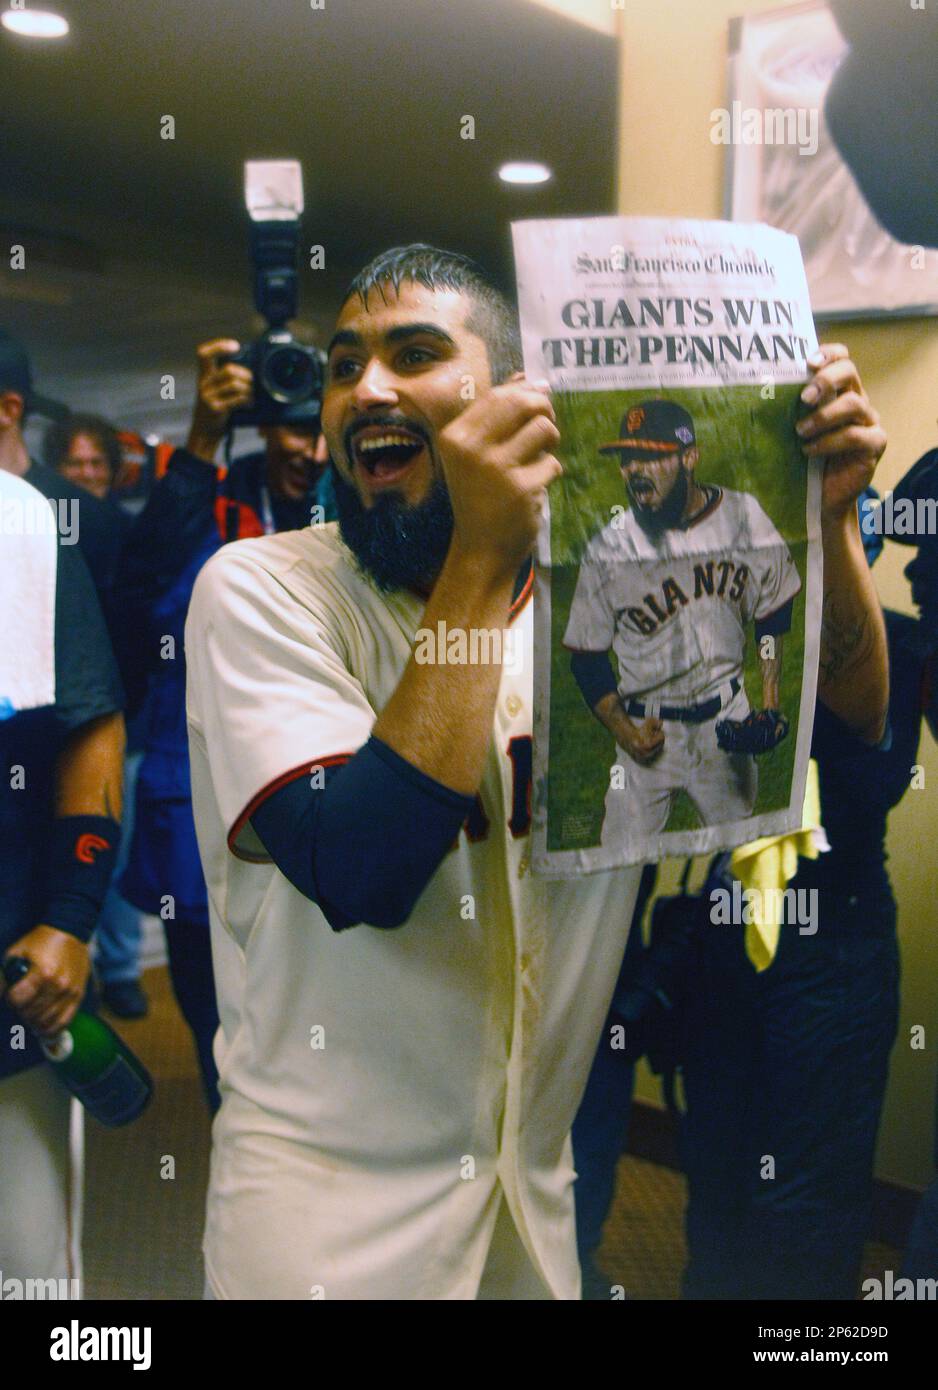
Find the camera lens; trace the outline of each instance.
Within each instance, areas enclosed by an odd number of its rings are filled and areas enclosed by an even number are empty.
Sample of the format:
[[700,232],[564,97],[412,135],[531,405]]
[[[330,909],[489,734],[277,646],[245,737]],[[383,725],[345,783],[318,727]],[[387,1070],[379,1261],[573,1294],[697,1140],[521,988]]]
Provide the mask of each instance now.
[[312,393],[314,382],[313,363],[309,352],[300,345],[293,344],[269,348],[263,357],[260,368],[261,381],[265,389],[274,400],[284,404],[300,403],[308,399]]

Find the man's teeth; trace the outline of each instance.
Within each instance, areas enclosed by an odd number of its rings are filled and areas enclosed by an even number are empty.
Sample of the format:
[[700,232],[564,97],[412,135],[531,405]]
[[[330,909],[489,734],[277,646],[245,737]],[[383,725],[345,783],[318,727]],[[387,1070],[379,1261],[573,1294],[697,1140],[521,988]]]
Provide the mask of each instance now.
[[364,453],[379,449],[383,449],[391,447],[418,447],[418,442],[414,437],[396,434],[389,434],[380,436],[373,436],[359,441],[357,447],[360,452]]

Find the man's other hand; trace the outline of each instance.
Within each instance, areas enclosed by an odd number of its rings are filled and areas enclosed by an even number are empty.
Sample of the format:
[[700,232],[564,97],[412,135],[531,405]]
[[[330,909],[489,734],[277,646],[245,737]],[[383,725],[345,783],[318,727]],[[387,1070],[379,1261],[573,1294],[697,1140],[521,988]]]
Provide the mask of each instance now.
[[89,947],[74,936],[49,926],[40,925],[12,944],[6,952],[6,956],[23,956],[31,962],[31,969],[23,979],[6,991],[7,1001],[29,1027],[40,1035],[51,1036],[69,1024],[82,1001],[90,970]]

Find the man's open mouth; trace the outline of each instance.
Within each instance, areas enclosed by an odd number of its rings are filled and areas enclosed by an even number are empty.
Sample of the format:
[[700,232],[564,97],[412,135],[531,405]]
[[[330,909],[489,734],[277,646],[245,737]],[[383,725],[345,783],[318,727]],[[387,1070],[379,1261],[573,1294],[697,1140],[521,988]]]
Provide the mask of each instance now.
[[651,498],[655,491],[654,485],[648,479],[633,479],[629,484],[629,491],[634,498],[639,501],[645,501]]
[[413,432],[402,427],[370,426],[357,431],[352,442],[352,452],[354,463],[366,471],[373,480],[383,482],[398,478],[425,447],[425,439]]

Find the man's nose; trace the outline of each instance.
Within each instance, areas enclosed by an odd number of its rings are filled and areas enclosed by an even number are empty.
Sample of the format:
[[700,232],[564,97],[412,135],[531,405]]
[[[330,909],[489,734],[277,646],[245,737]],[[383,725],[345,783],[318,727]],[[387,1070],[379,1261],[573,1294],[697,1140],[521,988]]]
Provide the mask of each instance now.
[[379,360],[372,360],[367,364],[356,382],[353,394],[354,403],[360,410],[395,402],[397,397],[393,374]]

